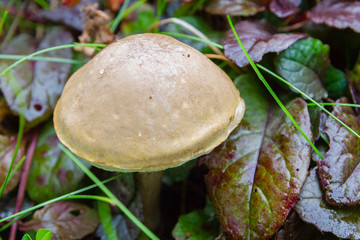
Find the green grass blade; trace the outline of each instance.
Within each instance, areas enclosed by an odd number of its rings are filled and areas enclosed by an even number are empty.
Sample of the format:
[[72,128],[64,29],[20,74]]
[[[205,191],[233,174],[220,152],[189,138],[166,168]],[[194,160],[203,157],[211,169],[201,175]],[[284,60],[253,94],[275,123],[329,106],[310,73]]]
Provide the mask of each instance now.
[[[39,56],[35,56],[33,57],[28,59],[28,60],[37,61],[41,61],[54,62],[72,64],[79,64],[84,63],[87,61],[76,60],[65,58],[51,57]],[[28,56],[24,55],[18,55],[4,54],[0,54],[0,59],[11,60],[19,60]]]
[[[86,187],[72,192],[58,197],[42,203],[12,215],[4,218],[0,219],[0,223],[4,222],[11,219],[15,217],[19,217],[20,218],[24,215],[29,213],[44,206],[45,206],[54,202],[66,200],[70,199],[72,197],[77,194],[84,192],[93,188],[98,187],[98,184],[93,184],[91,185]],[[123,174],[120,174],[105,180],[100,183],[104,184],[113,180],[121,176]],[[4,230],[5,229],[1,228],[0,231]]]
[[104,202],[98,201],[97,203],[98,213],[100,220],[101,224],[103,227],[105,234],[108,240],[109,239],[114,240],[118,240],[117,234],[116,230],[113,225],[111,213],[111,210],[110,205]]
[[100,181],[95,175],[80,162],[75,155],[62,145],[58,144],[59,148],[78,165],[92,181],[94,181],[105,194],[113,200],[118,207],[135,225],[140,228],[140,230],[144,232],[150,239],[154,240],[158,240],[159,238],[155,235],[140,221],[124,206],[108,188],[103,184]]
[[180,33],[166,32],[160,32],[160,34],[168,35],[169,36],[176,37],[185,38],[193,40],[200,42],[203,42],[207,44],[211,44],[211,45],[215,46],[220,49],[223,49],[223,46],[220,44],[216,43],[212,41],[207,41],[209,40],[204,39],[194,36]]
[[125,10],[123,16],[123,18],[125,18],[135,10],[139,7],[146,2],[148,1],[146,0],[140,0],[136,2]]
[[111,22],[110,27],[110,31],[113,32],[115,31],[121,21],[124,17],[124,14],[126,9],[130,2],[130,0],[125,0],[122,5],[122,6],[115,19]]
[[0,73],[0,77],[5,75],[10,70],[18,65],[23,62],[30,59],[35,56],[46,52],[62,49],[67,48],[71,48],[77,46],[97,47],[104,47],[107,45],[103,44],[85,43],[76,43],[72,44],[63,45],[52,47],[35,52],[24,57],[14,63],[8,67]]
[[276,78],[285,84],[291,87],[296,91],[313,103],[313,104],[321,109],[344,127],[358,138],[360,139],[360,135],[336,117],[330,112],[323,107],[317,102],[311,98],[299,89],[294,86],[281,77],[274,73],[268,69],[264,67],[259,64],[257,64],[258,67]]
[[236,38],[238,43],[242,49],[252,67],[261,81],[262,81],[265,86],[277,103],[287,116],[293,124],[297,130],[301,133],[306,140],[317,154],[323,159],[322,155],[309,138],[302,130],[282,103],[265,79],[262,75],[257,67],[248,54],[239,37],[237,34],[230,17],[228,14],[227,17],[230,26]]
[[[356,107],[360,107],[360,104],[343,103],[318,103],[319,105],[326,106],[341,106]],[[306,105],[311,106],[317,106],[317,104],[313,103],[309,103]]]
[[8,181],[9,181],[12,170],[13,165],[15,160],[17,156],[18,151],[20,146],[24,131],[25,127],[25,118],[23,114],[20,114],[19,126],[19,130],[17,138],[17,142],[16,144],[14,153],[5,179],[1,187],[0,192],[0,199],[6,186]]

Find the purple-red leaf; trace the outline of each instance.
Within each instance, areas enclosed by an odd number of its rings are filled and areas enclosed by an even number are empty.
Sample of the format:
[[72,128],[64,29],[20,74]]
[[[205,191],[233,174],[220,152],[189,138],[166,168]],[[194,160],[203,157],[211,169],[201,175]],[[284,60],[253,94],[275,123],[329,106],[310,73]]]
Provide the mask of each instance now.
[[31,220],[21,224],[19,228],[23,231],[33,230],[37,231],[40,229],[45,228],[51,231],[53,240],[66,240],[79,239],[94,231],[98,225],[98,217],[96,212],[85,205],[72,202],[55,202],[47,205],[43,208],[35,212]]
[[249,16],[254,15],[257,13],[265,10],[265,7],[269,1],[267,0],[212,0],[206,7],[206,11],[213,14],[225,15],[236,16]]
[[[42,61],[29,62],[24,62],[18,66],[13,68],[2,77],[0,77],[0,85],[6,101],[13,112],[19,113],[23,112],[27,121],[29,126],[33,126],[49,117],[51,115],[64,86],[66,78],[70,72],[71,68],[70,64]],[[51,28],[46,34],[40,43],[38,48],[43,49],[60,45],[69,44],[73,42],[72,35],[68,32],[61,28]],[[5,52],[12,54],[22,54],[26,55],[34,51],[34,45],[39,44],[26,34],[18,36],[15,40],[10,42],[8,48]],[[73,55],[71,48],[47,52],[42,55],[48,57],[58,57],[71,59]],[[0,67],[6,67],[10,65],[9,60],[0,60]]]
[[307,17],[317,24],[321,24],[324,23],[329,26],[342,29],[346,28],[350,28],[359,33],[360,33],[360,1],[346,0],[323,0],[315,6],[312,10],[307,12]]
[[330,232],[342,239],[360,239],[360,208],[357,206],[344,206],[340,207],[327,204],[324,197],[316,172],[316,168],[311,170],[304,184],[298,201],[295,207],[296,211],[303,220],[316,226],[321,232]]
[[[325,131],[329,138],[330,142],[330,148],[323,160],[317,162],[319,169],[318,169],[321,184],[325,192],[327,202],[334,205],[354,205],[360,203],[360,181],[359,177],[360,173],[360,139],[350,132],[331,117],[330,116],[326,122],[326,129]],[[343,122],[360,135],[360,121],[350,107],[342,106],[335,106],[332,113]],[[346,99],[342,98],[336,102],[346,103]]]
[[[265,93],[258,86],[256,79],[244,75],[234,81],[247,105],[246,113],[240,124],[223,144],[218,147],[211,153],[202,157],[200,162],[209,165],[209,173],[205,176],[205,180],[209,196],[216,210],[219,219],[225,231],[236,240],[243,239],[268,239],[282,226],[289,212],[296,202],[310,162],[310,147],[304,138],[279,108],[268,100]],[[306,102],[298,98],[287,104],[287,108],[306,135],[311,138],[310,121]]]
[[[269,52],[276,52],[278,53],[286,49],[291,45],[297,41],[298,39],[306,37],[306,35],[298,33],[282,34],[272,34],[266,27],[261,24],[256,22],[246,21],[242,21],[235,25],[235,29],[246,50],[249,54],[251,58],[254,62],[258,62],[262,59],[263,55]],[[249,63],[246,57],[238,43],[234,35],[231,30],[226,33],[226,37],[224,41],[224,52],[226,57],[235,62],[238,66],[243,67]]]
[[301,2],[301,0],[272,0],[269,6],[271,11],[277,15],[277,16],[282,18],[287,17],[296,13],[300,10],[299,9],[298,7]]

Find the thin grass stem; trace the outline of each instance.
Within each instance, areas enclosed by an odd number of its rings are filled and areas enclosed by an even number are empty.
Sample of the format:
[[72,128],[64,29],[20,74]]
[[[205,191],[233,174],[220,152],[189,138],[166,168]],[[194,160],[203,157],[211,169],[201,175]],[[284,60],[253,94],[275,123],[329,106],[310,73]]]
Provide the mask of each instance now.
[[25,118],[23,114],[20,114],[19,126],[19,130],[17,138],[17,142],[15,148],[11,163],[10,164],[6,177],[1,187],[0,192],[0,198],[1,198],[5,188],[10,178],[11,173],[14,162],[17,156],[18,152],[20,146],[24,131],[25,127]]
[[[341,106],[356,107],[360,107],[360,104],[343,103],[318,103],[319,105],[326,106]],[[308,103],[308,106],[318,106],[314,103]]]
[[276,78],[285,84],[289,86],[306,98],[313,103],[313,104],[321,109],[339,123],[344,127],[358,138],[360,139],[360,135],[336,117],[330,112],[323,107],[317,102],[303,92],[299,89],[294,86],[281,77],[274,73],[268,69],[264,67],[259,64],[257,64],[258,67]]
[[18,65],[23,62],[30,59],[35,56],[46,52],[62,49],[67,48],[71,48],[77,46],[97,47],[104,47],[107,45],[105,44],[86,43],[73,43],[75,44],[70,44],[57,46],[48,48],[47,49],[43,49],[28,55],[23,58],[22,58],[11,65],[4,70],[0,73],[0,77],[5,75],[10,70]]
[[115,19],[111,22],[110,27],[110,31],[113,32],[116,30],[119,24],[124,17],[124,14],[126,9],[130,2],[130,0],[125,0],[122,5],[122,6]]
[[[85,63],[85,61],[80,60],[76,60],[65,58],[52,57],[40,56],[35,56],[33,57],[28,59],[28,60],[35,61],[39,61],[54,62],[72,64],[78,64]],[[0,54],[0,59],[9,60],[19,60],[26,57],[26,55],[18,55],[4,54]]]
[[[7,217],[0,219],[0,223],[12,219],[12,218],[22,216],[35,210],[52,203],[55,202],[66,200],[73,196],[91,189],[98,187],[98,184],[93,184],[91,185],[86,187],[72,192],[58,197],[45,202],[44,202],[32,207]],[[105,180],[100,183],[104,184],[107,183],[121,176],[123,174],[120,174]]]
[[234,27],[230,17],[228,14],[227,17],[230,26],[236,38],[238,43],[242,49],[252,67],[261,81],[262,81],[265,86],[277,103],[296,128],[303,136],[316,153],[318,154],[321,159],[323,159],[322,155],[309,138],[302,130],[288,111],[281,101],[277,96],[265,79],[262,75],[257,67],[248,54],[237,33]]
[[59,144],[58,147],[69,157],[76,163],[79,168],[83,170],[88,177],[97,184],[102,191],[109,197],[113,200],[120,210],[142,231],[151,239],[154,240],[159,240],[159,238],[155,235],[140,221],[124,206],[108,188],[103,184],[101,182],[97,177],[78,160],[77,157],[66,148],[62,145]]
[[190,39],[196,41],[205,43],[209,45],[212,45],[220,49],[223,49],[223,46],[220,44],[214,42],[210,40],[209,40],[194,36],[180,33],[166,32],[160,32],[160,34],[168,35],[168,36],[184,38]]
[[143,4],[147,2],[147,0],[140,0],[136,2],[125,10],[123,16],[123,18],[125,18],[135,10]]

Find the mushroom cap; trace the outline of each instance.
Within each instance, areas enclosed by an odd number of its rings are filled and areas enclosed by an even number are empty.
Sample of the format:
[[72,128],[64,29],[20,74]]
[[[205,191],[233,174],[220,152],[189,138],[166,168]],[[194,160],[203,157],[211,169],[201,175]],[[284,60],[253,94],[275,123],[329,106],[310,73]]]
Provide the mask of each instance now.
[[56,132],[61,142],[73,152],[98,167],[114,171],[156,171],[180,165],[191,159],[209,152],[226,139],[232,130],[238,125],[244,114],[245,105],[231,79],[216,65],[201,53],[193,48],[165,35],[148,33],[126,37],[109,45],[70,77],[56,106],[54,114],[54,123]]

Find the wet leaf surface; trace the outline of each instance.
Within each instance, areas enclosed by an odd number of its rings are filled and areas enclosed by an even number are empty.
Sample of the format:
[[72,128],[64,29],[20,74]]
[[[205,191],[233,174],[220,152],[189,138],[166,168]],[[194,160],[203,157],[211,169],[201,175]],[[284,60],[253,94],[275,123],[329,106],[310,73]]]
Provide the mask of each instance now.
[[280,55],[275,58],[275,65],[278,73],[289,82],[315,100],[319,100],[327,97],[327,92],[322,84],[322,82],[329,64],[329,59],[328,55],[330,46],[322,44],[320,40],[310,38],[306,38],[298,41],[280,54]]
[[52,122],[50,120],[42,130],[39,137],[34,155],[26,189],[28,194],[33,201],[38,202],[43,202],[48,200],[70,192],[76,190],[79,182],[84,177],[84,172],[57,146],[60,143],[55,133]]
[[347,81],[345,73],[338,69],[330,65],[328,69],[324,78],[323,84],[327,91],[330,98],[335,99],[337,99],[343,96],[345,96],[345,94],[347,87]]
[[[201,162],[209,166],[209,172],[205,179],[209,195],[215,208],[220,221],[225,231],[235,239],[266,239],[271,237],[282,225],[291,209],[297,200],[300,189],[305,179],[310,160],[310,147],[302,136],[278,107],[268,100],[262,89],[258,86],[255,78],[244,75],[235,80],[235,84],[239,88],[241,95],[247,103],[247,107],[245,115],[239,126],[235,129],[228,139],[211,153],[201,158]],[[286,105],[288,110],[305,133],[311,138],[310,121],[306,103],[301,99],[297,98]]]
[[298,8],[299,4],[300,6],[301,0],[272,0],[269,6],[271,11],[277,15],[277,16],[282,18],[287,17],[296,13],[301,9]]
[[340,238],[349,239],[360,239],[360,208],[356,207],[342,206],[343,207],[332,206],[326,203],[316,172],[316,168],[312,170],[306,180],[300,194],[299,200],[295,207],[296,211],[303,220],[316,226],[321,231],[326,232],[330,232]]
[[255,15],[256,13],[264,11],[268,0],[211,0],[206,6],[206,11],[212,14],[226,15],[235,16],[248,16]]
[[[7,174],[15,151],[16,143],[17,140],[16,137],[10,137],[2,135],[0,135],[0,187],[4,182]],[[3,193],[5,195],[11,191],[18,185],[21,176],[21,172],[22,168],[21,166],[8,181]],[[23,140],[20,145],[18,152],[13,165],[13,169],[25,154],[26,141],[24,140]]]
[[316,5],[312,10],[307,12],[307,17],[317,24],[321,24],[323,23],[329,26],[337,28],[343,29],[348,27],[357,32],[360,33],[360,1],[344,0],[323,0]]
[[[325,131],[330,140],[330,148],[322,161],[317,162],[319,169],[319,175],[323,189],[324,189],[327,202],[336,205],[354,205],[360,203],[360,182],[359,178],[360,170],[360,140],[353,134],[333,119],[329,117],[326,122],[326,129]],[[335,106],[332,112],[334,115],[356,132],[360,134],[360,121],[350,107],[340,106]],[[343,103],[347,102],[346,98],[341,98],[338,102]]]
[[338,240],[338,238],[333,235],[334,234],[328,233],[324,233],[320,231],[314,226],[303,221],[301,219],[295,211],[292,211],[288,218],[287,219],[282,229],[278,231],[278,232],[274,238],[274,240]]
[[71,202],[57,202],[47,205],[43,208],[35,212],[31,220],[20,224],[20,229],[23,231],[33,230],[37,231],[43,228],[45,228],[51,231],[53,240],[69,240],[81,238],[90,233],[94,231],[98,225],[98,217],[96,212],[85,205],[77,203]]
[[[272,34],[270,30],[265,26],[257,22],[246,21],[242,21],[235,25],[235,29],[238,35],[244,46],[251,58],[255,62],[259,62],[262,58],[264,54],[271,52],[276,52],[278,53],[286,49],[291,45],[295,43],[299,39],[307,36],[304,34],[298,34],[294,33],[288,34]],[[226,37],[224,41],[224,52],[226,57],[235,62],[238,66],[243,67],[249,63],[246,57],[238,43],[234,35],[231,30],[227,32]]]
[[[50,116],[61,93],[66,79],[70,72],[71,68],[70,64],[40,61],[32,62],[25,62],[14,68],[3,77],[1,78],[1,88],[7,103],[14,112],[19,113],[24,111],[25,117],[30,126],[34,125]],[[55,46],[72,43],[73,39],[70,33],[60,28],[53,28],[47,32],[44,38],[40,43],[39,50],[47,48],[51,46]],[[12,41],[8,50],[12,54],[28,54],[34,52],[34,48],[30,47],[37,43],[27,35],[21,35],[17,41]],[[72,58],[72,50],[69,48],[48,52],[43,54],[43,56],[52,57]],[[4,61],[0,61],[0,66],[4,67],[10,65],[8,60]]]

